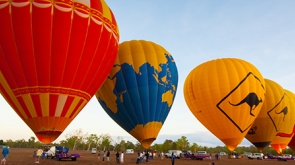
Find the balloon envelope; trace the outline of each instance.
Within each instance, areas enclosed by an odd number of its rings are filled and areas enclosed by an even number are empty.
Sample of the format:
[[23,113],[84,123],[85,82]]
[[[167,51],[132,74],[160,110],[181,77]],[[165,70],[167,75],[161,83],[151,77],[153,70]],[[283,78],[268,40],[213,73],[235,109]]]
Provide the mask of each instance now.
[[119,45],[119,53],[112,70],[110,74],[96,95],[99,102],[108,115],[124,129],[139,141],[147,149],[156,138],[169,112],[175,97],[178,81],[178,74],[175,62],[171,54],[161,46],[149,41],[139,40],[125,41]]
[[262,106],[259,114],[245,137],[248,140],[262,152],[263,148],[269,146],[271,142],[282,125],[284,120],[285,114],[280,112],[285,110],[287,107],[288,100],[285,95],[286,95],[284,90],[280,85],[273,81],[268,79],[265,79],[266,90],[264,102]]
[[263,102],[264,101],[265,87],[264,79],[258,70],[250,63],[240,59],[228,58],[224,58],[222,59],[212,60],[199,65],[190,72],[185,81],[184,86],[184,97],[189,108],[198,120],[212,133],[224,143],[226,144],[229,150],[233,151],[236,147],[243,139],[250,128],[254,120],[258,115]]
[[36,0],[32,1],[26,0],[21,1],[17,0],[0,2],[0,89],[3,96],[10,105],[21,118],[31,129],[36,135],[39,140],[44,143],[49,143],[55,140],[75,117],[92,97],[104,81],[112,66],[117,55],[119,35],[118,28],[114,16],[108,6],[103,0],[51,1]]
[[280,113],[284,114],[284,118],[282,126],[274,138],[271,143],[271,146],[281,155],[283,148],[284,150],[291,140],[294,134],[295,130],[294,123],[295,125],[295,94],[290,91],[285,89],[286,96],[288,100],[287,108],[281,111]]

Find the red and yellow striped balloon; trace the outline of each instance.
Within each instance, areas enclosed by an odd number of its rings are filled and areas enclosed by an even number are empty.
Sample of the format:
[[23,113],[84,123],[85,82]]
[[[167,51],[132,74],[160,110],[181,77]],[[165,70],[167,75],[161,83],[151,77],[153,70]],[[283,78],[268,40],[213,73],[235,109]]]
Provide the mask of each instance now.
[[92,97],[102,84],[110,71],[117,55],[118,50],[119,34],[118,27],[113,14],[111,10],[103,0],[2,0],[0,4],[0,87],[1,93],[10,105],[21,118],[32,130],[37,136],[39,140],[45,143],[49,143],[55,140],[78,114],[81,110]]

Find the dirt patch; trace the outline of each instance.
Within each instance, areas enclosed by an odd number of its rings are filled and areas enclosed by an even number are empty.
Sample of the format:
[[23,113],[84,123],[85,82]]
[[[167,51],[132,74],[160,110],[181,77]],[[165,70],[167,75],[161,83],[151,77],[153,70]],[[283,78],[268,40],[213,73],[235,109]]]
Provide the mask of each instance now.
[[[278,165],[282,164],[283,165],[290,164],[290,165],[295,163],[295,161],[291,161],[285,162],[274,160],[259,160],[239,159],[228,159],[227,156],[222,156],[220,160],[211,160],[207,159],[202,161],[198,160],[182,159],[176,159],[175,165],[192,165],[190,164],[199,165],[211,165],[213,161],[215,165],[272,165]],[[82,157],[77,159],[77,161],[67,160],[57,161],[54,159],[48,159],[42,160],[41,158],[39,164],[48,165],[98,165],[96,164],[105,165],[116,165],[115,156],[115,152],[111,152],[110,162],[102,161],[97,161],[97,154],[91,154],[90,151],[78,151],[80,150],[74,151],[70,150],[69,154],[70,153],[78,153],[82,154]],[[35,164],[34,162],[33,153],[34,149],[27,149],[11,148],[6,165],[30,165]],[[149,164],[156,165],[167,165],[171,164],[170,159],[164,159],[162,160],[157,158],[149,161]],[[131,165],[136,164],[137,154],[125,155],[125,165]],[[142,164],[146,164],[145,160]]]

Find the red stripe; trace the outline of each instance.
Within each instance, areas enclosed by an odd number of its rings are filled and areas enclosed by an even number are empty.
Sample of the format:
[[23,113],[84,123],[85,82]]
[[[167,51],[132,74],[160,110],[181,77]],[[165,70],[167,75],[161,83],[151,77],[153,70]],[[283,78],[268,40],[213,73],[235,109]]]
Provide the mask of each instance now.
[[285,133],[279,132],[275,135],[277,136],[284,137],[292,137],[294,135],[295,131],[295,126],[294,124],[293,129],[291,133]]
[[24,7],[12,7],[12,17],[14,34],[16,47],[17,47],[18,55],[18,60],[20,61],[22,69],[18,74],[24,74],[24,75],[26,79],[23,83],[24,86],[38,86],[37,82],[35,64],[35,60],[33,52],[32,37],[31,20],[30,9],[30,5],[28,5]]
[[98,11],[102,12],[102,7],[101,0],[90,0],[90,8],[98,10]]
[[51,56],[50,58],[51,39],[50,41],[51,33],[51,7],[47,8],[42,8],[32,5],[32,29],[33,33],[34,49],[36,65],[36,71],[38,83],[39,86],[49,86],[50,84],[50,60]]
[[24,119],[27,119],[32,118],[32,117],[28,109],[27,108],[27,107],[22,97],[17,97],[17,99],[21,106],[23,110],[23,111],[27,116],[28,117]]
[[60,117],[65,117],[69,109],[72,104],[75,97],[71,96],[68,96],[64,106]]
[[69,117],[71,119],[72,119],[76,112],[76,111],[80,110],[79,111],[82,109],[79,109],[84,100],[82,99],[80,99],[79,103],[78,103],[73,111]]
[[[54,9],[52,28],[52,35],[51,60],[51,64],[50,69],[51,73],[50,80],[50,86],[61,86],[62,83],[64,78],[64,71],[65,65],[67,58],[68,45],[70,34],[69,35],[71,28],[71,12],[67,12],[59,11],[58,9]],[[66,89],[70,87],[68,83],[66,87]]]
[[55,116],[55,113],[58,99],[58,95],[52,94],[50,94],[49,99],[49,116]]
[[36,113],[38,117],[42,117],[43,116],[42,111],[40,99],[40,95],[31,95],[32,100],[34,104]]
[[68,87],[72,88],[73,83],[77,84],[78,87],[73,89],[79,89],[80,85],[81,84],[86,71],[89,66],[90,61],[86,55],[86,57],[82,55],[83,48],[84,48],[87,31],[88,25],[88,19],[83,18],[79,16],[75,14],[72,22],[69,46],[67,57],[67,63],[66,61],[64,72],[62,84],[63,87]]

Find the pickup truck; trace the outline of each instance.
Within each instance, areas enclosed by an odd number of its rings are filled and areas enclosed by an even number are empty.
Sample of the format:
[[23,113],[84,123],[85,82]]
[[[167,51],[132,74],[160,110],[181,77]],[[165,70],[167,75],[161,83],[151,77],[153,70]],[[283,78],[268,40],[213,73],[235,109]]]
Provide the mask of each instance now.
[[248,155],[248,159],[252,159],[263,160],[263,153],[252,153]]
[[206,154],[202,154],[198,153],[196,154],[191,154],[190,157],[192,160],[197,160],[210,159],[210,156]]
[[177,159],[181,159],[180,158],[182,155],[182,151],[178,150],[168,150],[168,153],[165,153],[165,157],[167,158],[171,158],[172,152],[174,154]]

